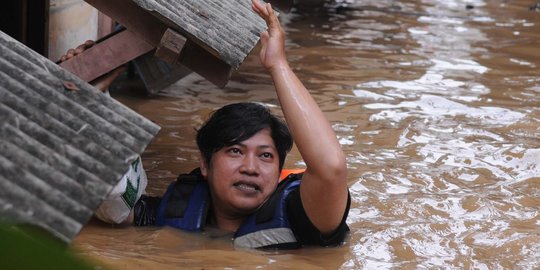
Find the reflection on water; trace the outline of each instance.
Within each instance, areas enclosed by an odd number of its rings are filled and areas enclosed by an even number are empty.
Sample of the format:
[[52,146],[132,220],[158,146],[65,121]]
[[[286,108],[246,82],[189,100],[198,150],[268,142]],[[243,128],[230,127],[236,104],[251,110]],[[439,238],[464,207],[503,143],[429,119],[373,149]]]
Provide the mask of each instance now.
[[[168,229],[110,228],[96,224],[87,225],[73,246],[81,253],[98,260],[98,264],[124,269],[202,268],[207,269],[413,269],[421,268],[514,269],[540,269],[540,50],[540,13],[529,10],[530,1],[439,0],[435,1],[348,0],[329,3],[326,9],[295,12],[281,16],[288,33],[288,55],[292,65],[311,91],[331,122],[347,155],[349,169],[349,184],[353,200],[349,221],[351,232],[348,242],[341,248],[310,248],[289,252],[268,252],[233,249],[229,236],[208,232],[201,236]],[[194,142],[194,131],[211,111],[228,103],[249,100],[266,103],[279,112],[269,76],[259,67],[257,53],[252,53],[225,89],[218,89],[197,76],[191,76],[167,89],[158,97],[146,99],[118,93],[117,98],[162,126],[163,130],[142,156],[150,181],[149,194],[159,195],[176,175],[197,166],[197,152]],[[302,164],[299,154],[293,150],[285,166],[292,167]]]

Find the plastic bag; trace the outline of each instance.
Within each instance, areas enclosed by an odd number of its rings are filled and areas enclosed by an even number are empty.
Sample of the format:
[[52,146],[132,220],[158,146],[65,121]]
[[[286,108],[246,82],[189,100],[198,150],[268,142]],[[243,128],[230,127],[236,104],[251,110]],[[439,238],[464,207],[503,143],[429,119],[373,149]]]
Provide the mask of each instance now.
[[95,214],[99,219],[105,222],[115,224],[119,224],[125,221],[128,217],[137,201],[145,191],[148,180],[142,164],[141,158],[139,156],[129,167],[126,173],[122,177],[120,181],[107,196],[98,209]]

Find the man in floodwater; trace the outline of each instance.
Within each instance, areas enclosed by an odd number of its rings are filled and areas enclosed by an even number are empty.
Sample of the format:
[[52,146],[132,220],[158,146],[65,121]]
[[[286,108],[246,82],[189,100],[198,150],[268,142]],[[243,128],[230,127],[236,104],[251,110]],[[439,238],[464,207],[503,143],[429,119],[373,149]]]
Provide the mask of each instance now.
[[[287,125],[273,115],[264,106],[254,103],[240,103],[228,105],[216,111],[198,131],[197,142],[201,154],[200,167],[188,174],[181,175],[177,181],[171,184],[162,198],[142,196],[134,206],[133,223],[138,226],[155,225],[167,225],[190,231],[202,230],[206,226],[213,226],[226,231],[235,232],[234,240],[235,246],[253,248],[268,247],[289,248],[311,245],[331,246],[341,244],[349,230],[346,221],[350,204],[347,185],[347,172],[345,156],[329,123],[316,103],[289,66],[285,53],[285,37],[284,32],[270,4],[265,4],[252,0],[252,8],[267,22],[268,30],[261,34],[262,47],[260,54],[261,65],[270,73]],[[293,139],[306,165],[305,171],[300,174],[292,174],[280,182],[280,175],[287,153],[292,147]],[[100,218],[107,220],[103,215],[103,210]]]

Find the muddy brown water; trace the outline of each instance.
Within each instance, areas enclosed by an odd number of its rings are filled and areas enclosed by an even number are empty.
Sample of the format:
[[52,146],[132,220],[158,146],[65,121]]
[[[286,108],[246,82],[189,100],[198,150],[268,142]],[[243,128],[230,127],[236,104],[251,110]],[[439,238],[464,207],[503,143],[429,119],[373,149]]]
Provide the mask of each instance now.
[[[308,248],[286,252],[243,250],[234,250],[229,235],[213,231],[202,234],[191,234],[168,228],[111,227],[92,222],[85,227],[72,246],[76,252],[93,261],[97,268],[130,269],[540,269],[540,12],[528,10],[533,1],[430,0],[422,1],[357,0],[345,2],[346,7],[294,12],[281,17],[288,35],[287,44],[288,58],[331,122],[347,155],[352,206],[349,218],[351,233],[345,244],[337,248]],[[250,100],[267,104],[280,112],[269,77],[258,64],[258,55],[254,52],[246,60],[225,89],[218,89],[196,75],[190,76],[150,99],[136,94],[136,87],[124,86],[112,93],[114,97],[161,126],[162,130],[142,155],[149,178],[148,194],[160,195],[176,175],[196,167],[198,155],[194,142],[194,129],[198,128],[211,111],[229,103]],[[287,167],[302,167],[302,160],[294,149],[287,161]]]

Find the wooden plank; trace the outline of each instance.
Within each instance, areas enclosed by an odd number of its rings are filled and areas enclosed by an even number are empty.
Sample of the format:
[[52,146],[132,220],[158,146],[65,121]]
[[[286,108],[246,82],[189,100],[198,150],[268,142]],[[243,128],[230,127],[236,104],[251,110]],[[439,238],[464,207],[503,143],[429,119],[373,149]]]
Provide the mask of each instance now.
[[110,34],[114,31],[114,22],[112,19],[101,12],[99,12],[98,15],[98,39],[100,39]]
[[153,46],[135,35],[132,31],[125,30],[102,41],[82,53],[59,64],[64,68],[85,81],[89,82],[97,78],[134,59],[139,56],[152,50]]

